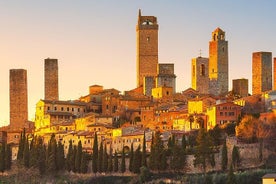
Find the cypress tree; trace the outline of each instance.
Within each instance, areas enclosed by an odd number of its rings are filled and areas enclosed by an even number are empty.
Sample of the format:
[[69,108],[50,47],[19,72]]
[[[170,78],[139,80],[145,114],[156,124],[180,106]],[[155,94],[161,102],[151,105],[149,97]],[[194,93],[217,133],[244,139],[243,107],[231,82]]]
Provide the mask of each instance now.
[[161,159],[160,163],[159,168],[158,170],[162,170],[162,171],[166,170],[168,166],[167,161],[167,157],[166,150],[162,150],[161,155],[160,154]]
[[153,170],[155,169],[154,164],[155,149],[154,146],[154,137],[152,133],[151,146],[151,148],[149,158],[149,167],[152,171]]
[[106,144],[105,144],[103,152],[103,157],[102,168],[103,172],[107,172],[108,164],[108,156],[107,151]]
[[147,162],[146,147],[146,140],[145,133],[144,131],[143,141],[142,156],[142,166],[148,167],[147,166]]
[[29,168],[30,165],[29,164],[30,159],[29,144],[28,139],[25,139],[24,149],[23,156],[24,166],[28,168]]
[[39,152],[38,162],[38,166],[40,174],[44,174],[46,170],[46,146],[42,144],[42,139],[40,143],[39,142],[38,154]]
[[64,145],[60,142],[62,141],[59,141],[57,147],[57,169],[59,170],[63,170],[64,168],[65,162],[64,149]]
[[133,172],[133,163],[134,153],[133,144],[132,142],[131,147],[129,158],[129,171]]
[[182,140],[182,148],[184,152],[186,151],[187,143],[185,135],[183,133]]
[[49,148],[48,155],[49,153],[48,164],[48,172],[53,174],[54,173],[57,171],[57,156],[56,158],[57,154],[57,145],[56,141],[55,136],[56,135],[52,134],[48,148]]
[[108,164],[108,172],[112,172],[113,170],[113,165],[112,152],[112,148],[110,143],[109,157],[107,158],[109,159]]
[[72,170],[70,162],[71,161],[71,157],[73,157],[73,149],[72,140],[69,141],[69,145],[68,152],[66,158],[66,167],[68,172],[70,172]]
[[78,143],[78,144],[75,160],[75,166],[76,172],[80,172],[81,170],[80,169],[81,165],[82,153],[82,144],[80,140]]
[[97,173],[98,171],[97,163],[98,159],[98,145],[97,134],[95,131],[94,140],[93,148],[92,163],[92,169],[94,173]]
[[118,172],[119,163],[118,162],[118,156],[116,151],[115,150],[114,163],[114,172]]
[[35,137],[31,140],[30,147],[30,152],[29,150],[30,154],[30,159],[29,164],[30,162],[30,167],[37,167],[37,161],[38,157],[36,141],[37,138]]
[[80,170],[81,168],[81,173],[87,173],[88,169],[88,154],[86,152],[82,152],[81,162],[81,166]]
[[[17,156],[17,160],[22,161],[20,160],[24,160],[23,159],[24,145],[25,143],[22,132],[21,133],[19,142],[19,146]],[[25,133],[24,131],[24,135],[25,137]]]
[[100,173],[103,172],[103,166],[102,168],[103,164],[103,142],[101,142],[98,156],[98,170]]
[[240,162],[240,156],[238,148],[234,145],[232,152],[232,161],[234,169],[236,169],[238,166]]
[[0,171],[3,172],[5,171],[5,145],[4,143],[1,147],[0,145]]
[[77,151],[77,147],[75,144],[73,147],[73,152],[72,156],[70,160],[70,164],[72,164],[70,166],[72,171],[75,172],[76,172],[75,160],[76,158]]
[[[124,173],[126,171],[126,164],[125,164],[125,152],[124,152],[124,148],[122,149],[122,157],[121,157],[121,172]],[[124,147],[124,146],[123,146]]]
[[5,152],[6,150],[5,157],[5,168],[6,170],[10,170],[11,169],[12,159],[12,152],[10,144],[8,144],[7,143],[6,148]]
[[182,147],[179,146],[175,144],[173,147],[172,154],[172,158],[170,164],[171,169],[175,170],[173,171],[178,171],[182,169],[183,169],[184,165],[184,156]]
[[133,172],[135,173],[139,173],[140,171],[141,164],[142,158],[142,154],[140,148],[141,150],[140,146],[140,144],[137,149],[136,149],[134,153],[133,166]]
[[222,164],[222,169],[224,172],[227,168],[228,160],[227,151],[226,142],[224,142],[222,149],[222,161],[221,164],[222,162],[221,166]]

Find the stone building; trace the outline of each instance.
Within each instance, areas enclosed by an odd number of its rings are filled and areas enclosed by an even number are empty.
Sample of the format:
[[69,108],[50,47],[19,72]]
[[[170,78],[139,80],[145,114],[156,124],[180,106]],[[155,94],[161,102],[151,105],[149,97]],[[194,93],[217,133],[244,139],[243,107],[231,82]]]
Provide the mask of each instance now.
[[270,52],[254,52],[252,55],[252,91],[253,95],[256,94],[260,94],[263,92],[267,91],[272,90],[272,53]]
[[176,75],[174,73],[174,64],[165,64],[163,63],[158,65],[158,74],[156,82],[156,87],[170,87],[172,88],[172,92],[175,93],[176,89],[175,81]]
[[274,75],[273,85],[273,89],[276,90],[276,58],[274,58],[273,63],[273,71],[274,69],[273,74],[274,74],[273,77]]
[[155,82],[156,84],[155,79],[155,77],[151,76],[146,76],[145,78],[144,76],[143,90],[143,94],[147,96],[152,96],[152,89],[155,88]]
[[143,78],[147,76],[157,76],[158,56],[158,29],[157,18],[153,16],[142,16],[141,14],[141,10],[139,10],[138,21],[136,28],[137,44],[137,87],[139,87],[143,85]]
[[209,64],[209,59],[207,58],[202,57],[192,58],[192,87],[193,89],[198,91],[201,94],[208,94],[209,92],[209,68],[208,70]]
[[10,72],[10,129],[18,130],[24,128],[26,123],[28,120],[28,102],[27,81],[27,71],[23,69],[11,69]]
[[224,95],[228,93],[228,41],[225,40],[225,32],[219,28],[218,28],[212,32],[212,39],[209,43],[209,76],[210,80],[209,93],[215,95]]
[[44,72],[45,92],[44,96],[45,95],[44,99],[47,100],[53,100],[58,101],[59,99],[59,95],[58,78],[58,60],[56,59],[52,59],[48,58],[43,61],[45,61],[44,66]]
[[248,79],[244,79],[244,78],[242,79],[234,79],[232,82],[232,91],[234,95],[237,95],[241,97],[245,97],[248,96]]

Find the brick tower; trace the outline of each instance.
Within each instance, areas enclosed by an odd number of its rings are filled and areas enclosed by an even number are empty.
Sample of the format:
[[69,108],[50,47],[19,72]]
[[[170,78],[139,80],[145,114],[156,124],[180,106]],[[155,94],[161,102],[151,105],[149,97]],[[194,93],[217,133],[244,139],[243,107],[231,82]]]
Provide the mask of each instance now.
[[263,92],[267,91],[272,90],[272,53],[270,52],[254,52],[252,55],[252,93],[255,94],[260,94]]
[[137,87],[139,87],[143,85],[143,78],[147,76],[157,77],[158,57],[158,29],[157,18],[153,16],[142,16],[141,14],[141,10],[139,10],[138,21],[136,28],[137,44]]
[[219,28],[218,28],[212,32],[212,39],[209,43],[209,72],[210,84],[209,89],[210,94],[219,95],[225,95],[228,91],[228,41],[225,40],[225,32],[223,31]]
[[11,69],[10,72],[10,128],[14,130],[19,130],[25,127],[25,125],[28,120],[28,103],[27,82],[27,71],[23,69]]
[[273,72],[274,76],[273,89],[276,90],[276,56],[273,60],[273,67],[274,71]]
[[209,69],[208,71],[209,63],[209,59],[207,58],[202,57],[192,58],[192,88],[195,90],[199,91],[200,94],[208,94],[209,92],[209,73],[208,75]]
[[58,101],[59,99],[58,81],[58,61],[57,59],[53,59],[47,58],[45,61],[44,69],[45,69],[44,73],[45,87],[45,100],[51,100]]

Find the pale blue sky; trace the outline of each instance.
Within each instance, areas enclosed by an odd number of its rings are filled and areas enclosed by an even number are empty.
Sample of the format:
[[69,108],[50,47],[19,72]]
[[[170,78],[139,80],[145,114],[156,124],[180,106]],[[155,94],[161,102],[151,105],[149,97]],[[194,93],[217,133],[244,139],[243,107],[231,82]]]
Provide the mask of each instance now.
[[85,0],[46,0],[42,1],[32,0],[12,0],[6,1],[0,0],[0,85],[0,126],[9,123],[9,69],[23,68],[28,70],[29,110],[29,119],[34,119],[35,103],[44,98],[44,59],[48,57],[59,59],[59,81],[60,99],[64,100],[75,99],[88,93],[88,86],[95,84],[102,85],[106,88],[115,88],[122,91],[133,89],[136,85],[136,33],[135,28],[137,21],[138,9],[142,9],[142,15],[151,15],[156,16],[159,24],[159,63],[175,63],[176,84],[178,93],[190,87],[191,81],[190,73],[191,63],[191,58],[198,56],[200,48],[203,56],[208,57],[208,44],[211,38],[211,33],[217,26],[225,31],[229,46],[229,83],[231,87],[232,79],[241,78],[249,79],[251,91],[251,62],[252,52],[259,51],[271,51],[275,57],[276,51],[276,13],[275,9],[276,1],[244,0],[219,1],[215,0],[196,0],[190,1],[182,0],[170,1],[166,0],[150,1],[141,0],[137,1],[123,0],[103,0],[97,1]]

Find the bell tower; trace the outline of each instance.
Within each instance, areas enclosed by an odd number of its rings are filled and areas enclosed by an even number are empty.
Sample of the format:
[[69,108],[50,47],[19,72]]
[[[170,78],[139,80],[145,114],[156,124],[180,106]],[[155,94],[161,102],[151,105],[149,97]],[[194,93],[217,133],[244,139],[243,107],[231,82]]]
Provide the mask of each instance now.
[[137,73],[137,87],[139,87],[143,86],[143,83],[144,77],[149,77],[147,76],[155,77],[157,76],[158,60],[158,29],[159,27],[157,23],[157,18],[153,16],[143,16],[141,15],[141,11],[139,8],[138,18],[138,22],[136,26],[137,49],[137,67],[136,65]]
[[225,95],[228,91],[228,41],[225,40],[225,32],[219,28],[216,28],[212,33],[212,39],[209,43],[209,78],[210,80],[209,93],[215,95]]

